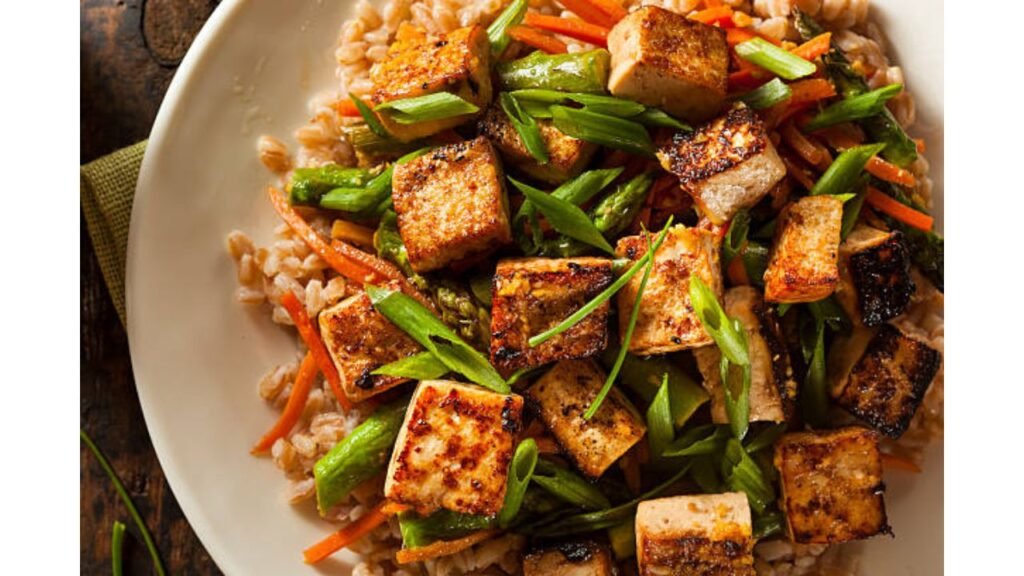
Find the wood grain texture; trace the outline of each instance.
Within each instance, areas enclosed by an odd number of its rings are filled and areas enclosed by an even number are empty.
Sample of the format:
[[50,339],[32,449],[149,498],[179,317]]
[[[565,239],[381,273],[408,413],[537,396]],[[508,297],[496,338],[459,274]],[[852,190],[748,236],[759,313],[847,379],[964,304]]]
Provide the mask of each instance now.
[[[83,219],[81,223],[80,273],[81,289],[80,423],[112,462],[155,539],[169,574],[221,574],[183,516],[161,470],[145,426],[133,380],[126,335],[108,295]],[[147,137],[161,101],[180,60],[217,2],[204,0],[158,0],[140,1],[84,0],[80,4],[81,15],[80,66],[81,147],[80,160],[84,163]],[[82,574],[110,574],[110,533],[114,519],[126,523],[129,534],[125,544],[125,574],[152,574],[148,554],[129,515],[98,463],[83,444],[80,453],[80,561]]]

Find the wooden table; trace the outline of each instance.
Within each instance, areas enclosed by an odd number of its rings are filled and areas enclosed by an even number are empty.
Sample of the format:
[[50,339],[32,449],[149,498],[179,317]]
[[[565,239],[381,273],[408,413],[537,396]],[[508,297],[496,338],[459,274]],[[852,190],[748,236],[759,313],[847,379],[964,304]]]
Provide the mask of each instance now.
[[[182,514],[159,465],[142,416],[132,374],[126,335],[112,304],[82,218],[80,263],[81,305],[80,415],[82,428],[90,434],[117,471],[155,539],[169,574],[221,574]],[[217,3],[212,0],[81,0],[81,160],[82,164],[147,137],[165,92],[182,57]],[[110,574],[110,530],[114,520],[125,522],[131,535],[125,542],[125,574],[152,574],[149,558],[128,513],[97,462],[83,445],[81,449],[80,488],[81,574]]]

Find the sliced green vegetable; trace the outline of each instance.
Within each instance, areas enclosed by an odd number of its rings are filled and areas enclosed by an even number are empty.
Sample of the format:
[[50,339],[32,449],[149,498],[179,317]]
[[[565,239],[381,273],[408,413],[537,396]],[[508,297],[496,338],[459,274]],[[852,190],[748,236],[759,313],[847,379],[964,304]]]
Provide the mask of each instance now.
[[492,56],[498,57],[504,52],[511,40],[507,32],[510,27],[517,25],[522,21],[528,8],[528,4],[527,0],[513,0],[491,24],[487,29],[487,32],[490,43]]
[[442,509],[425,517],[411,511],[402,512],[398,516],[399,526],[402,537],[403,547],[409,549],[419,548],[440,540],[452,540],[480,530],[491,528],[495,525],[495,518],[488,516],[463,514]]
[[728,439],[723,460],[723,471],[722,475],[725,483],[730,489],[746,493],[751,508],[755,513],[760,514],[774,501],[774,491],[770,483],[765,480],[761,470],[744,450],[741,443],[735,439]]
[[855,187],[858,191],[852,200],[844,204],[841,228],[841,240],[845,240],[853,230],[855,226],[867,195],[866,179],[863,183],[859,184]]
[[380,104],[375,107],[375,111],[388,113],[393,120],[401,124],[411,124],[459,116],[478,112],[479,108],[475,105],[454,94],[446,92],[438,92],[426,95],[396,100]]
[[554,229],[565,235],[598,248],[610,254],[614,254],[614,249],[595,226],[592,220],[577,206],[569,202],[538,190],[509,177],[509,181],[526,196],[533,206],[542,213]]
[[447,365],[440,361],[431,352],[425,351],[384,365],[371,372],[375,375],[382,375],[420,380],[427,380],[439,378],[450,371]]
[[674,424],[672,418],[668,377],[667,372],[663,377],[662,383],[654,399],[649,406],[646,413],[647,433],[652,459],[656,461],[662,459],[665,450],[673,440],[674,434]]
[[879,115],[885,107],[886,102],[900,93],[904,87],[900,84],[893,84],[875,90],[854,96],[847,97],[828,106],[814,117],[803,127],[803,131],[813,131],[832,126],[845,122],[863,119]]
[[646,128],[641,124],[634,121],[598,113],[555,105],[550,108],[554,126],[562,132],[575,138],[650,158],[654,158],[654,147]]
[[591,215],[595,225],[600,231],[608,237],[615,237],[621,234],[634,219],[641,209],[654,180],[654,173],[646,172],[637,175],[628,181],[618,186],[595,206]]
[[[752,379],[752,368],[750,364],[738,365],[733,364],[723,355],[720,360],[720,377],[722,382],[725,411],[728,417],[731,430],[736,438],[742,439],[749,427],[750,401],[750,391]],[[733,319],[736,326],[740,330],[746,347],[746,334],[738,320]]]
[[112,527],[111,546],[111,552],[112,572],[113,576],[122,576],[123,572],[123,548],[125,529],[125,525],[119,521],[115,520]]
[[747,276],[751,283],[757,286],[764,286],[763,277],[768,265],[770,251],[768,247],[757,242],[749,241],[741,256]]
[[390,137],[382,137],[378,135],[366,124],[358,124],[344,129],[345,134],[357,152],[373,156],[394,157],[417,148],[423,145],[421,141],[402,142]]
[[[681,429],[700,406],[709,401],[709,396],[702,386],[693,381],[686,371],[667,358],[660,356],[640,357],[627,353],[620,369],[619,380],[649,404],[653,401],[659,389],[662,378],[668,376],[670,406],[675,429]],[[601,359],[606,369],[611,369],[619,354],[620,348],[613,342],[602,354]]]
[[784,519],[781,513],[777,511],[773,511],[763,514],[755,515],[753,519],[752,533],[752,537],[759,540],[782,533]]
[[356,107],[364,121],[372,132],[378,136],[386,139],[391,137],[371,108],[356,95],[350,93],[349,97]]
[[884,218],[892,229],[899,230],[904,234],[904,239],[910,251],[912,261],[927,278],[932,281],[939,291],[944,291],[944,238],[933,231],[925,232],[903,224],[890,218]]
[[314,206],[318,205],[322,196],[332,190],[340,188],[362,189],[374,176],[369,170],[361,168],[352,168],[344,167],[334,164],[328,164],[320,167],[298,168],[292,171],[288,187],[290,203],[297,205],[305,205]]
[[818,195],[822,194],[835,195],[848,193],[854,191],[862,172],[870,159],[884,149],[885,144],[869,144],[850,148],[842,152],[832,163],[811,189],[809,195]]
[[[720,468],[715,461],[715,456],[709,455],[695,456],[692,460],[691,477],[697,484],[703,493],[719,493],[725,491],[725,487],[720,479],[718,469]],[[721,448],[716,451],[720,452],[725,448]]]
[[538,460],[538,448],[534,439],[528,438],[518,444],[509,469],[505,499],[505,503],[498,517],[498,523],[501,528],[506,528],[518,514],[523,502],[526,491],[533,477]]
[[668,446],[663,454],[668,457],[699,456],[715,454],[721,452],[730,433],[726,428],[708,424],[696,427],[688,431]]
[[808,362],[808,371],[803,383],[800,398],[804,419],[814,425],[824,425],[828,420],[827,414],[829,405],[827,389],[824,337],[825,322],[821,319],[814,319],[813,339],[809,351],[806,336],[807,329],[803,330],[805,358]]
[[746,210],[742,210],[733,217],[725,237],[722,248],[723,263],[726,267],[736,257],[740,255],[747,240],[750,222],[750,218],[749,214]]
[[739,57],[787,80],[794,80],[812,74],[816,71],[816,65],[798,56],[759,37],[735,45],[735,51]]
[[321,196],[319,205],[323,208],[359,214],[368,212],[377,207],[391,195],[391,183],[394,170],[393,166],[389,166],[382,172],[373,178],[361,188],[352,188],[342,187],[333,189]]
[[609,542],[616,560],[622,561],[635,556],[636,552],[635,518],[630,518],[625,521],[617,525],[608,528],[607,531]]
[[374,307],[390,321],[405,332],[452,370],[461,374],[473,382],[505,395],[510,392],[510,388],[482,354],[467,344],[425,307],[414,299],[400,292],[367,285],[365,289]]
[[734,364],[741,365],[750,365],[746,343],[746,336],[742,326],[727,316],[719,303],[717,296],[703,281],[699,276],[693,275],[690,280],[689,293],[692,306],[703,327],[715,341],[724,357]]
[[778,78],[775,78],[761,86],[742,95],[738,98],[750,107],[754,109],[764,109],[769,108],[790,98],[792,94],[790,87]]
[[610,54],[607,50],[600,49],[574,54],[545,54],[537,50],[524,58],[509,62],[499,63],[496,68],[501,89],[509,91],[527,89],[549,89],[580,93],[605,93],[610,67]]
[[313,468],[317,499],[317,506],[321,515],[327,514],[328,510],[346,498],[354,488],[383,471],[386,466],[403,421],[409,399],[403,399],[380,407],[373,414],[346,436],[315,464]]
[[541,165],[549,163],[548,153],[538,125],[535,119],[524,112],[515,98],[505,91],[499,94],[500,105],[512,124],[530,155]]
[[574,506],[587,510],[600,510],[609,508],[611,504],[607,497],[595,486],[571,470],[559,466],[547,460],[541,459],[537,463],[536,468],[532,477],[532,481],[558,498]]
[[512,96],[519,100],[538,102],[550,105],[572,102],[582,105],[591,112],[625,118],[635,116],[644,112],[648,107],[633,101],[600,94],[574,93],[543,89],[527,89],[511,92]]
[[759,451],[773,446],[776,440],[782,436],[787,431],[787,425],[784,421],[783,423],[773,424],[764,429],[745,444],[744,448],[749,455]]
[[688,132],[694,130],[691,126],[669,115],[660,109],[654,108],[647,108],[644,112],[631,119],[646,126],[674,128]]
[[[550,195],[575,205],[583,204],[609,185],[620,175],[623,167],[587,171],[559,186]],[[527,199],[520,207],[513,219],[512,226],[520,246],[526,254],[535,254],[542,239],[541,231],[536,216],[536,207]],[[521,232],[525,222],[529,222],[533,235],[532,239],[525,237]],[[530,187],[534,193],[543,194],[540,190]],[[520,182],[517,186],[528,186]]]

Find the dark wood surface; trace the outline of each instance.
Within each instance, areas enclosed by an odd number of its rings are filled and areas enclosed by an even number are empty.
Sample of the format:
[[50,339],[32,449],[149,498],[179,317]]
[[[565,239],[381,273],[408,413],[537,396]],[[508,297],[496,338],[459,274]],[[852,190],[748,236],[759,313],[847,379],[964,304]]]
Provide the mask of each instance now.
[[[81,296],[80,423],[111,461],[154,537],[169,574],[220,574],[184,517],[165,480],[145,426],[133,380],[126,335],[113,307],[82,219],[80,265]],[[81,5],[80,161],[86,162],[147,137],[166,90],[184,53],[217,3],[211,0],[82,0]],[[80,454],[80,558],[82,574],[110,574],[110,530],[115,519],[126,523],[130,535],[125,544],[126,574],[148,574],[153,571],[146,550],[128,513],[97,462],[83,445]]]

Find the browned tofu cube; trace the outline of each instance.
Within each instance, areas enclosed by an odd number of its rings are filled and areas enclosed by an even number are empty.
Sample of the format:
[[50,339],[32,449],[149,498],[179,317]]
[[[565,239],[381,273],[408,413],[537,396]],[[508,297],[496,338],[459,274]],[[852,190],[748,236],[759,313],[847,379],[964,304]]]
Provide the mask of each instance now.
[[507,375],[521,368],[537,366],[557,360],[588,357],[601,352],[607,345],[609,303],[604,303],[571,328],[535,347],[528,345],[529,338],[557,325],[592,299],[613,282],[612,262],[608,259],[584,257],[565,259],[533,258],[507,259],[499,261],[493,280],[490,358],[497,369]]
[[764,275],[765,289],[765,299],[770,302],[785,303],[797,303],[817,301],[825,298],[832,294],[839,282],[838,257],[842,215],[842,201],[830,195],[806,196],[788,205],[778,217],[777,229],[767,269]]
[[507,166],[511,166],[537,179],[554,184],[559,184],[578,175],[589,162],[597,150],[599,146],[569,136],[556,129],[550,120],[537,120],[539,131],[549,157],[549,163],[539,164],[527,150],[514,126],[499,104],[495,103],[485,113],[478,124],[480,133],[488,138],[501,154]]
[[459,513],[489,515],[497,514],[503,506],[508,468],[512,458],[515,438],[521,426],[522,396],[496,393],[477,386],[449,381],[428,380],[420,382],[413,396],[397,439],[388,470],[385,485],[385,497],[413,508],[423,516],[442,508]]
[[318,319],[321,336],[339,374],[342,388],[346,396],[357,403],[406,382],[404,378],[370,374],[375,370],[384,365],[419,352],[421,348],[418,344],[374,309],[369,298],[363,291],[322,311]]
[[598,478],[617,460],[644,437],[646,428],[639,414],[620,391],[612,389],[593,418],[588,421],[582,417],[603,386],[608,375],[591,360],[566,360],[558,363],[538,380],[527,392],[527,396],[536,403],[540,418],[563,450],[583,473],[592,478]]
[[614,26],[608,36],[608,47],[611,54],[611,68],[608,84],[611,94],[663,109],[668,113],[691,122],[701,122],[715,115],[720,110],[726,95],[729,58],[729,51],[724,30],[693,21],[680,14],[654,6],[645,6],[629,14]]
[[418,158],[395,166],[392,195],[399,231],[407,250],[411,266],[420,273],[438,269],[471,256],[482,254],[511,241],[511,231],[504,180],[499,158],[487,138],[480,137],[473,140],[441,146]]
[[888,323],[874,330],[856,329],[850,337],[836,342],[832,347],[829,370],[832,381],[832,394],[837,403],[887,436],[897,438],[905,432],[924,397],[941,364],[941,354],[924,343],[908,336]]
[[780,475],[782,508],[786,518],[789,538],[796,543],[836,543],[865,538],[889,531],[884,508],[881,457],[876,433],[866,428],[850,427],[836,430],[785,434],[776,444],[774,461]]
[[592,542],[567,542],[557,546],[533,552],[525,556],[523,560],[523,576],[612,576],[617,573],[610,552],[606,546],[602,546]]
[[[694,311],[689,298],[689,278],[696,274],[718,295],[722,294],[720,255],[721,240],[718,235],[706,230],[677,225],[672,228],[655,254],[655,264],[643,294],[636,326],[629,347],[629,352],[640,355],[659,354],[704,346],[713,342],[702,326]],[[634,276],[616,296],[621,337],[625,334],[632,308],[642,280],[642,272]],[[641,235],[620,238],[616,247],[617,255],[634,261],[641,259],[647,251],[647,240]]]
[[[446,34],[432,35],[405,23],[400,27],[395,40],[389,47],[386,59],[372,68],[370,75],[373,86],[370,99],[375,106],[388,102],[442,92],[451,93],[482,109],[487,106],[492,97],[490,69],[490,45],[485,29],[478,25],[456,29]],[[475,114],[469,114],[408,124],[399,123],[386,110],[376,113],[389,134],[402,141],[411,141],[454,127],[473,118]]]
[[[749,398],[750,404],[749,421],[785,422],[794,414],[797,384],[794,379],[788,352],[774,311],[765,305],[758,290],[748,286],[737,286],[726,291],[724,299],[724,309],[730,317],[739,319],[747,334],[752,376]],[[729,420],[725,409],[724,396],[719,366],[721,355],[717,346],[711,345],[693,351],[704,380],[704,386],[710,394],[712,419],[714,423],[727,424]]]
[[738,104],[723,115],[691,132],[678,131],[658,144],[658,157],[663,167],[678,177],[682,189],[692,196],[699,209],[715,224],[724,224],[742,209],[752,207],[774,187],[786,174],[786,168],[768,137],[767,131],[762,121],[751,109],[742,104]]
[[753,541],[750,510],[746,495],[740,492],[710,495],[686,495],[640,502],[636,515],[637,552],[640,576],[687,575],[726,576],[753,576]]
[[908,307],[916,287],[910,275],[911,262],[909,252],[899,231],[885,232],[865,225],[854,230],[840,246],[840,283],[836,293],[837,298],[851,318],[858,319],[866,326],[877,326],[902,314]]

